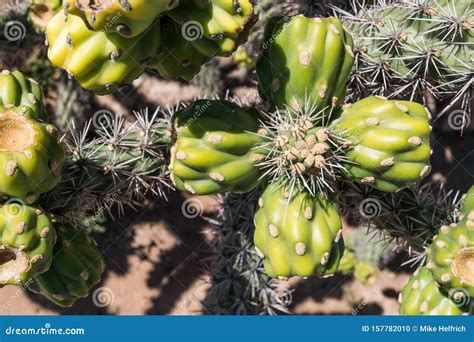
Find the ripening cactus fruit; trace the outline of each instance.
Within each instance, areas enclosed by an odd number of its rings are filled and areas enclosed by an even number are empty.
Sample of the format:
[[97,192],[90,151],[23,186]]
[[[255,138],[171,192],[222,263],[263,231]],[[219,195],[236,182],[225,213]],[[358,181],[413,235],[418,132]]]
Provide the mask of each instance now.
[[426,266],[432,273],[435,280],[448,291],[457,292],[457,296],[461,296],[474,297],[474,210],[466,213],[463,221],[457,224],[453,222],[450,226],[445,225],[441,226],[438,233],[433,240],[427,251],[428,262]]
[[17,71],[11,72],[7,70],[3,70],[0,74],[0,107],[8,108],[17,107],[22,105],[30,107],[34,113],[36,118],[44,119],[44,115],[42,109],[42,92],[40,87],[37,82],[24,76],[21,72]]
[[422,267],[415,272],[410,278],[408,282],[402,290],[399,297],[399,313],[402,315],[469,315],[469,301],[466,302],[458,301],[454,298],[450,297],[448,293],[439,288],[431,273],[426,267]]
[[166,14],[182,26],[182,35],[185,40],[191,40],[199,36],[203,36],[211,40],[215,41],[218,47],[218,54],[223,55],[228,55],[235,51],[237,47],[246,41],[250,30],[255,23],[258,17],[256,8],[251,0],[186,0],[180,2],[180,5]]
[[232,102],[224,101],[198,100],[187,108],[176,113],[173,118],[175,141],[171,151],[171,158],[170,169],[173,182],[179,190],[199,195],[230,191],[245,192],[252,190],[260,184],[260,175],[259,168],[255,165],[264,157],[253,148],[263,139],[257,134],[259,127],[259,113],[253,109],[242,108]]
[[363,261],[355,264],[354,270],[354,278],[360,283],[367,286],[371,286],[375,284],[377,277],[379,273],[377,266],[370,262]]
[[105,94],[115,90],[139,77],[144,71],[144,64],[157,52],[160,41],[160,25],[155,25],[149,30],[133,38],[126,38],[117,34],[90,30],[80,17],[71,14],[57,13],[48,24],[46,31],[48,50],[48,59],[57,67],[63,69],[85,89],[94,91],[99,94]]
[[117,33],[125,37],[134,37],[140,34],[150,27],[158,16],[164,12],[174,8],[179,2],[179,0],[163,0],[155,1],[133,0],[65,0],[63,5],[66,11],[83,18],[90,30]]
[[258,202],[259,206],[255,214],[255,231],[254,240],[257,251],[262,258],[266,272],[271,277],[314,276],[328,276],[334,274],[338,269],[339,263],[344,251],[344,243],[342,237],[342,225],[338,206],[333,199],[327,199],[322,194],[312,197],[305,191],[300,192],[291,198],[288,189],[276,183],[267,186]]
[[345,31],[338,18],[309,18],[299,15],[287,20],[281,18],[271,20],[266,29],[263,46],[263,52],[257,64],[257,73],[259,81],[259,91],[261,96],[267,103],[270,110],[289,106],[295,109],[304,106],[305,102],[313,103],[319,111],[329,107],[337,107],[344,99],[347,79],[352,67],[354,56],[352,49],[352,37]]
[[430,113],[421,105],[413,102],[390,100],[373,96],[354,103],[345,105],[339,114],[340,117],[333,122],[335,129],[345,132],[344,137],[349,142],[346,154],[350,161],[346,166],[348,178],[374,187],[383,191],[393,192],[421,179],[429,174],[431,149],[429,143],[431,127],[429,123]]
[[183,27],[166,17],[160,20],[161,30],[160,50],[147,62],[146,68],[155,70],[162,76],[166,78],[180,78],[189,81],[200,71],[201,67],[217,54],[218,48],[216,43],[205,37],[200,37],[199,34],[193,38],[185,39],[183,36]]
[[42,295],[57,305],[63,307],[70,307],[79,299],[87,296],[91,288],[99,282],[104,269],[105,264],[101,254],[97,247],[96,242],[86,233],[71,226],[57,226],[58,241],[54,247],[54,255],[51,266],[47,272],[35,276],[28,285],[28,289],[34,292]]
[[9,201],[0,207],[0,286],[5,285],[14,285],[25,284],[29,279],[38,274],[46,271],[50,266],[53,253],[53,247],[56,241],[56,232],[51,218],[39,208],[25,205],[20,202]]
[[465,215],[474,210],[474,187],[473,185],[463,197],[461,205],[460,211],[463,217],[462,218],[463,220]]
[[34,114],[30,108],[23,106],[7,110],[0,110],[0,194],[7,197],[16,198],[29,204],[36,202],[40,194],[50,191],[57,185],[61,177],[61,171],[65,158],[65,154],[56,137],[57,131],[53,125],[41,123],[31,118]]

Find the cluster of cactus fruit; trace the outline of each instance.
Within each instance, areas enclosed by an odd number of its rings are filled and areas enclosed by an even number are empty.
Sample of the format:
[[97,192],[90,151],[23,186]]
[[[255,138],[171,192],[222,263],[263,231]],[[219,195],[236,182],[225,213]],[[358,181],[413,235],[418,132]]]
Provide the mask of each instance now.
[[62,139],[54,126],[46,122],[47,116],[43,109],[41,90],[35,81],[27,78],[21,73],[4,70],[0,77],[0,192],[1,196],[0,219],[0,286],[9,285],[25,286],[62,305],[71,305],[74,301],[87,295],[90,288],[98,282],[103,269],[103,260],[92,238],[79,231],[62,220],[44,206],[42,198],[55,189],[60,182],[65,158]]
[[250,0],[214,0],[210,1],[196,0],[170,0],[155,2],[136,0],[91,1],[85,0],[63,0],[63,10],[57,13],[49,22],[46,28],[46,40],[49,47],[48,57],[54,65],[64,70],[84,88],[100,94],[108,93],[130,83],[144,73],[145,69],[155,71],[165,78],[180,78],[189,81],[213,56],[226,56],[235,51],[240,44],[244,42],[257,17],[256,9]]
[[[82,131],[73,131],[70,137],[60,137],[43,111],[40,87],[20,73],[4,71],[0,77],[0,192],[3,204],[0,219],[0,285],[23,285],[63,307],[72,305],[98,283],[105,264],[92,238],[72,224],[82,212],[109,210],[113,204],[139,204],[146,192],[164,197],[167,187],[197,195],[226,193],[224,209],[215,223],[221,230],[214,248],[220,253],[212,279],[217,287],[204,304],[216,313],[272,313],[286,309],[270,278],[325,277],[354,268],[361,279],[368,280],[373,274],[371,267],[353,265],[350,248],[345,248],[340,204],[373,197],[383,206],[381,214],[370,217],[384,236],[404,242],[425,265],[412,277],[400,296],[402,314],[459,314],[469,312],[474,291],[473,260],[474,189],[468,193],[458,215],[450,205],[437,213],[437,203],[424,203],[423,211],[409,201],[417,201],[415,184],[430,173],[430,113],[421,103],[371,96],[346,104],[346,84],[355,80],[350,71],[370,49],[361,49],[338,19],[298,16],[271,19],[265,31],[262,53],[256,67],[262,104],[248,108],[235,101],[199,100],[170,114],[137,112],[135,124],[127,125],[124,118],[105,116],[105,121],[89,122]],[[158,5],[143,1],[105,1],[67,0],[46,27],[49,60],[64,70],[84,88],[103,95],[130,83],[146,70],[155,70],[163,77],[178,77],[189,81],[212,56],[228,56],[244,42],[257,17],[256,8],[250,0],[197,0],[163,1]],[[449,37],[456,47],[458,35],[470,37],[470,22],[453,33],[448,25],[435,29],[419,28],[417,32]],[[415,58],[414,64],[399,60],[397,66],[417,73],[422,69]],[[398,53],[401,48],[396,45],[383,54]],[[405,222],[396,210],[407,210]],[[401,42],[407,50],[408,37]],[[266,305],[256,305],[255,297]],[[227,254],[229,244],[234,253]]]

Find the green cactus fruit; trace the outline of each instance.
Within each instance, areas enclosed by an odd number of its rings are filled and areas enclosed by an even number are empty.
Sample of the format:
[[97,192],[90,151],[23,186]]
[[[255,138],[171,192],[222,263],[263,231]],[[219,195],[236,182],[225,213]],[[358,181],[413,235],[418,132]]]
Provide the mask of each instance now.
[[453,223],[448,226],[444,225],[439,230],[427,252],[428,262],[426,267],[432,272],[435,280],[443,287],[449,291],[458,292],[458,296],[474,296],[474,209],[466,214],[464,219],[460,224]]
[[344,243],[342,237],[342,225],[338,206],[333,199],[326,199],[323,194],[313,197],[303,190],[291,199],[288,189],[274,182],[267,186],[258,202],[259,206],[255,215],[255,231],[254,240],[257,251],[262,258],[266,272],[271,277],[312,276],[328,276],[334,274],[338,269],[339,263],[344,251]]
[[54,256],[51,266],[47,272],[35,276],[28,285],[29,290],[40,294],[59,306],[64,307],[70,307],[78,300],[87,296],[91,288],[97,284],[101,279],[105,264],[100,252],[97,247],[96,243],[89,235],[82,231],[78,230],[71,226],[58,226],[57,230],[58,236],[58,240],[54,248]]
[[259,90],[262,97],[268,104],[271,110],[288,106],[295,109],[301,107],[307,102],[315,105],[319,111],[327,107],[337,107],[344,100],[346,81],[351,70],[354,59],[352,37],[345,31],[338,18],[309,18],[299,15],[288,21],[283,19],[273,19],[267,27],[263,45],[263,53],[257,64],[257,73],[259,81]]
[[32,79],[26,78],[21,72],[17,71],[11,72],[7,70],[3,70],[0,75],[0,107],[8,108],[17,107],[22,105],[30,107],[35,114],[36,118],[45,119],[42,108],[42,92],[40,87],[37,82]]
[[370,286],[374,285],[377,279],[377,276],[379,272],[378,268],[373,264],[369,262],[363,261],[364,262],[360,262],[356,263],[354,270],[354,277],[357,281],[363,285]]
[[90,30],[117,33],[125,37],[135,37],[143,32],[151,26],[159,15],[173,8],[178,4],[179,0],[163,0],[155,1],[133,0],[65,0],[64,5],[65,11],[83,18]]
[[70,77],[75,78],[84,89],[91,90],[99,94],[104,94],[114,91],[138,78],[144,71],[144,64],[157,52],[160,41],[160,25],[155,25],[149,30],[140,35],[133,38],[125,38],[117,34],[98,31],[89,30],[84,22],[77,16],[69,14],[66,16],[62,13],[57,13],[48,24],[46,31],[48,46],[49,44],[48,58],[54,65],[66,71]]
[[463,303],[457,302],[444,291],[438,287],[431,273],[426,267],[422,267],[415,272],[410,278],[408,282],[402,290],[399,297],[399,313],[402,315],[469,315],[469,303]]
[[346,155],[351,162],[347,164],[348,178],[358,182],[370,185],[380,190],[391,192],[398,190],[425,177],[431,171],[429,162],[431,152],[429,141],[431,127],[429,123],[430,114],[422,105],[413,102],[389,100],[373,96],[364,99],[353,104],[345,105],[339,114],[339,118],[334,121],[335,128],[345,133],[343,137],[350,142]]
[[342,257],[339,264],[338,271],[339,272],[345,275],[349,275],[353,273],[354,271],[355,266],[357,263],[357,259],[354,253],[346,248]]
[[17,198],[29,204],[36,202],[40,194],[47,192],[54,188],[60,180],[61,170],[66,156],[55,135],[57,131],[55,127],[49,124],[44,124],[32,119],[34,115],[29,107],[22,106],[6,110],[0,110],[0,194],[13,198]]
[[474,210],[474,187],[473,185],[463,197],[461,205],[460,212],[464,215]]
[[259,126],[259,116],[257,111],[253,109],[242,108],[233,103],[226,101],[199,100],[187,108],[176,113],[173,118],[173,122],[176,135],[174,146],[172,147],[170,168],[173,182],[179,190],[200,195],[231,191],[248,192],[260,184],[260,173],[256,163],[264,157],[253,148],[263,140],[257,133]]
[[189,81],[200,71],[201,67],[211,59],[218,51],[216,43],[205,37],[196,36],[195,39],[184,39],[182,31],[183,27],[176,23],[165,17],[160,21],[161,29],[161,48],[156,55],[151,58],[147,64],[147,68],[156,70],[162,76],[166,78],[180,78]]
[[182,25],[182,32],[184,39],[193,39],[199,36],[203,36],[216,42],[218,48],[219,54],[228,55],[236,50],[238,46],[245,42],[251,29],[259,16],[251,0],[182,0],[180,5],[166,14]]
[[18,201],[9,201],[0,207],[0,286],[5,285],[12,285],[25,284],[29,279],[38,274],[46,271],[50,266],[53,253],[53,249],[56,239],[56,232],[51,218],[40,209],[25,205]]

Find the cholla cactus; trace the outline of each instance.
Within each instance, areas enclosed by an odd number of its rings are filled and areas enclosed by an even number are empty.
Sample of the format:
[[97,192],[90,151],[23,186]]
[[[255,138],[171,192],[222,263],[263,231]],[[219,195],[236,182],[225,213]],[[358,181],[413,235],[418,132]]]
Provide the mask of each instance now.
[[[171,131],[169,125],[169,118],[162,116],[158,108],[153,115],[149,116],[147,111],[135,113],[136,122],[129,124],[122,117],[106,111],[96,113],[93,120],[89,121],[82,131],[78,131],[72,126],[70,137],[65,144],[68,157],[63,172],[63,181],[52,191],[42,198],[42,203],[44,207],[59,214],[67,212],[82,212],[92,209],[102,211],[107,210],[114,204],[121,206],[127,203],[132,205],[138,204],[145,194],[149,192],[161,196],[165,196],[165,189],[169,187],[167,165],[168,145],[171,140]],[[94,126],[95,138],[88,137]]]
[[461,106],[466,112],[470,111],[473,88],[473,53],[474,23],[472,19],[474,14],[474,3],[468,0],[455,1],[451,0],[379,0],[370,5],[365,1],[352,1],[354,14],[336,8],[337,13],[342,16],[355,41],[356,62],[349,86],[351,90],[350,96],[355,99],[374,94],[414,99],[432,97],[438,100],[450,98],[450,103],[440,114],[444,113],[455,105]]
[[411,261],[415,263],[423,263],[425,259],[425,250],[441,226],[459,221],[458,209],[460,197],[458,193],[446,190],[441,184],[429,183],[424,185],[414,185],[396,193],[385,193],[360,185],[345,185],[343,188],[345,205],[346,210],[352,206],[352,213],[356,212],[368,225],[370,229],[377,233],[388,243],[395,243],[400,247],[406,249],[412,257]]
[[215,236],[214,253],[212,260],[211,276],[213,285],[204,303],[207,309],[211,314],[226,315],[275,314],[279,312],[288,312],[287,307],[291,302],[291,292],[285,287],[270,278],[265,274],[262,262],[253,246],[253,233],[254,229],[253,216],[255,205],[260,192],[256,190],[247,194],[240,195],[230,193],[220,197],[220,206],[215,218],[210,219],[212,226],[212,231]]

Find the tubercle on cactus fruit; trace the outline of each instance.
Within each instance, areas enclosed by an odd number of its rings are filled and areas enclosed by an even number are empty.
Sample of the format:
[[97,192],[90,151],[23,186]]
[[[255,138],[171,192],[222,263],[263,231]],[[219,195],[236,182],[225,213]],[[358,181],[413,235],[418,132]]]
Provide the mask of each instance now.
[[337,18],[307,18],[300,15],[289,19],[280,18],[272,19],[267,26],[264,41],[263,52],[257,65],[257,73],[259,81],[259,91],[271,111],[289,106],[295,109],[303,106],[306,100],[313,102],[318,110],[322,110],[328,107],[337,107],[344,101],[346,81],[352,67],[354,56],[352,49],[352,37],[346,32]]
[[[150,116],[147,111],[135,112],[135,122],[127,123],[123,117],[110,113],[110,117],[106,114],[98,117],[96,121],[89,121],[81,131],[76,130],[73,126],[66,142],[68,158],[63,169],[63,179],[55,189],[42,197],[41,202],[44,207],[59,214],[66,212],[81,212],[91,209],[107,210],[113,205],[118,205],[120,209],[124,204],[143,206],[143,198],[148,192],[162,197],[166,197],[166,189],[170,188],[167,166],[168,162],[168,151],[171,140],[171,132],[170,121],[166,112],[161,112],[159,108]],[[95,137],[90,138],[89,133],[95,127]]]
[[439,288],[431,273],[426,267],[422,267],[415,272],[403,289],[399,297],[399,313],[402,315],[469,315],[469,311],[470,301],[461,302],[445,291]]
[[144,71],[145,64],[158,50],[160,42],[160,25],[157,23],[151,26],[148,30],[133,38],[126,38],[113,33],[98,31],[91,31],[79,17],[71,14],[64,15],[61,11],[55,15],[48,24],[46,31],[46,42],[49,47],[48,52],[48,58],[55,66],[65,70],[71,78],[76,79],[82,87],[100,94],[104,94],[118,89],[122,86],[128,84],[141,75]]
[[65,0],[63,5],[66,11],[82,18],[91,30],[117,33],[125,37],[134,37],[142,33],[152,25],[156,18],[166,11],[170,10],[179,4],[179,0],[166,0],[154,1],[132,0],[101,0],[97,1],[83,0]]
[[272,277],[313,276],[331,276],[336,272],[344,250],[344,243],[342,237],[342,224],[338,205],[333,198],[323,194],[319,194],[313,197],[303,190],[291,197],[288,189],[277,183],[268,184],[258,202],[259,206],[255,214],[255,233],[254,240],[257,251],[262,258],[267,274]]
[[261,193],[258,189],[248,193],[242,194],[229,193],[219,196],[219,207],[215,216],[209,218],[214,239],[211,276],[213,285],[204,301],[204,305],[209,312],[216,315],[247,315],[288,313],[291,296],[291,292],[286,286],[275,281],[266,274],[262,266],[262,261],[253,246],[253,237],[254,229],[253,218],[257,199]]
[[462,216],[461,219],[462,220],[466,214],[474,210],[474,186],[472,186],[461,199],[460,212]]
[[346,154],[351,163],[347,165],[348,172],[347,177],[357,182],[368,184],[380,190],[391,192],[396,191],[411,183],[419,180],[428,175],[431,169],[429,162],[431,153],[429,142],[431,127],[429,123],[430,113],[422,105],[408,101],[389,100],[375,96],[366,98],[353,104],[346,104],[338,114],[338,118],[333,122],[333,126],[341,131],[345,131],[343,137],[351,143],[350,149]]
[[22,105],[30,107],[35,114],[37,119],[45,119],[45,117],[42,106],[42,92],[38,84],[35,80],[25,77],[20,71],[15,71],[3,70],[0,75],[0,107],[8,108],[17,107]]
[[427,253],[428,261],[426,266],[432,273],[435,280],[444,288],[448,291],[458,292],[457,296],[461,296],[467,299],[474,297],[474,274],[472,268],[474,261],[474,209],[465,213],[464,221],[456,223],[441,226],[428,249]]
[[10,109],[0,109],[0,194],[7,198],[16,198],[29,204],[36,202],[40,195],[53,189],[58,183],[61,177],[61,169],[64,162],[65,155],[57,137],[58,132],[53,125],[40,123],[34,119],[35,114],[29,107],[21,106]]
[[265,113],[261,125],[263,142],[255,147],[264,153],[265,157],[258,165],[262,170],[262,179],[267,177],[272,181],[284,182],[291,194],[295,193],[294,188],[305,188],[312,196],[320,192],[335,190],[337,182],[347,171],[343,164],[350,162],[345,156],[348,141],[342,138],[342,132],[329,128],[329,123],[334,115],[333,111],[327,112],[317,110],[317,106],[305,100],[305,105],[295,111],[290,107],[270,113]]
[[426,247],[430,245],[440,226],[447,224],[458,222],[458,215],[456,209],[459,205],[459,196],[452,190],[448,191],[442,184],[432,183],[412,185],[398,192],[386,193],[368,186],[354,183],[347,183],[341,187],[340,193],[344,193],[344,197],[339,200],[345,208],[352,208],[354,214],[359,216],[368,223],[370,230],[379,235],[381,239],[407,250],[411,258],[410,263],[423,264],[426,258]]
[[172,181],[179,190],[199,195],[230,191],[245,192],[256,188],[260,182],[260,171],[257,164],[264,156],[254,147],[263,140],[257,133],[259,129],[259,114],[255,109],[243,108],[232,102],[215,100],[198,100],[188,107],[176,113],[173,117],[174,132],[175,136],[171,154],[170,168]]
[[18,285],[27,283],[30,278],[38,274],[46,271],[50,266],[53,254],[53,247],[56,241],[56,232],[52,218],[41,209],[42,208],[25,205],[20,201],[11,201],[11,200],[0,206],[0,286],[7,285]]
[[385,1],[376,1],[373,5],[367,6],[362,2],[353,2],[353,11],[335,10],[342,15],[342,19],[355,38],[356,66],[349,83],[350,94],[356,99],[370,94],[408,96],[412,99],[420,98],[428,93],[440,100],[451,97],[452,101],[440,114],[445,112],[455,105],[460,105],[466,112],[470,111],[469,99],[472,98],[472,44],[474,37],[474,24],[472,20],[474,9],[471,1],[462,1],[429,0],[423,1],[405,0],[389,4]]
[[209,1],[197,0],[183,0],[179,6],[167,13],[167,15],[180,24],[183,28],[183,33],[188,36],[203,35],[207,38],[216,42],[220,54],[228,55],[235,51],[239,45],[246,41],[250,30],[253,26],[258,18],[258,14],[251,0],[213,0]]
[[53,250],[54,256],[49,270],[33,277],[27,284],[27,288],[31,291],[42,295],[57,305],[63,307],[70,307],[79,299],[87,296],[91,288],[98,283],[104,270],[105,264],[100,252],[97,247],[96,242],[89,236],[85,233],[69,225],[60,224],[57,228],[58,239]]

